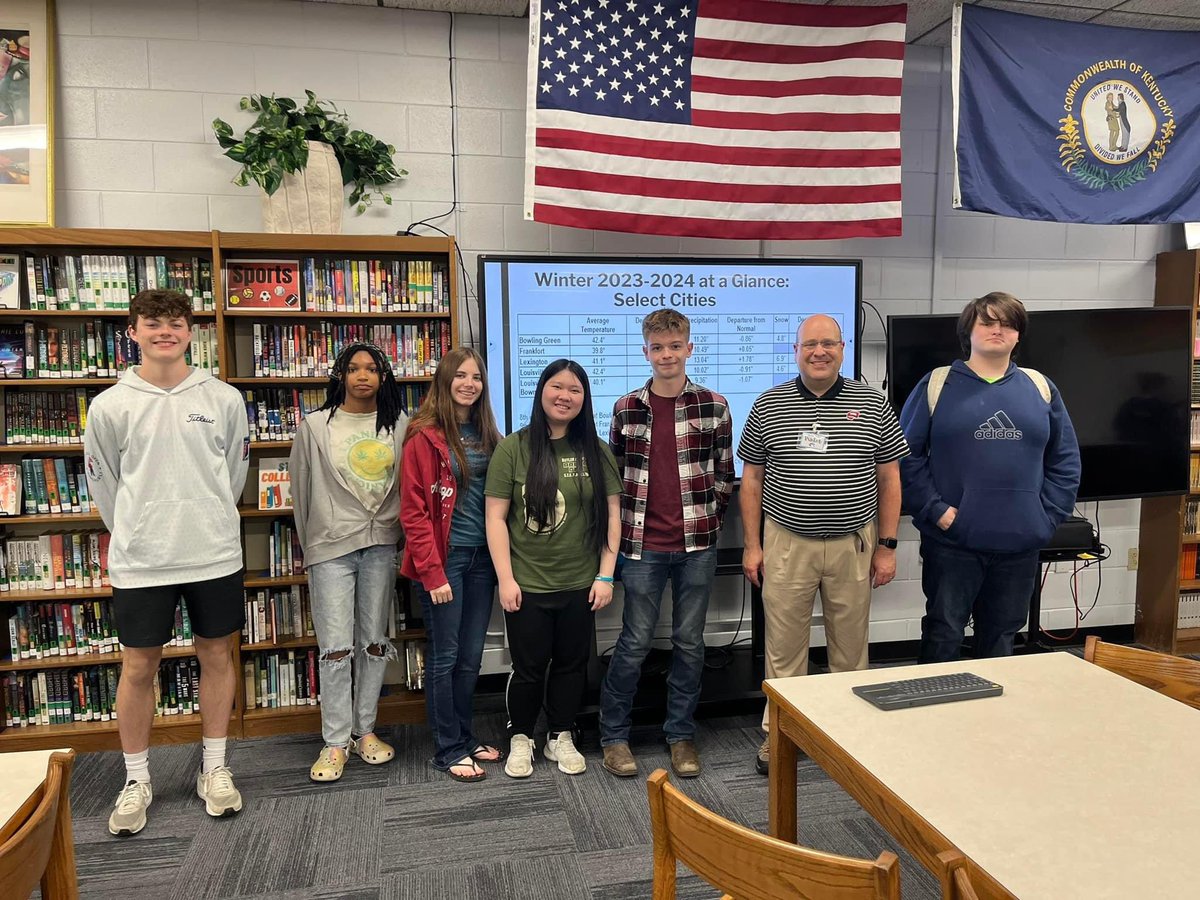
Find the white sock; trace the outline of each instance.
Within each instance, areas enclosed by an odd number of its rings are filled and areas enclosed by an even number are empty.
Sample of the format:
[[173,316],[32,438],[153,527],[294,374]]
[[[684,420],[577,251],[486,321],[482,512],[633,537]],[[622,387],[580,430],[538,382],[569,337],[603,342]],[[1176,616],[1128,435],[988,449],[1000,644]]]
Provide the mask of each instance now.
[[202,737],[202,772],[209,775],[216,767],[225,766],[227,737],[216,738]]
[[127,782],[134,781],[149,784],[150,780],[149,764],[148,759],[149,751],[147,749],[137,753],[123,753],[127,774]]

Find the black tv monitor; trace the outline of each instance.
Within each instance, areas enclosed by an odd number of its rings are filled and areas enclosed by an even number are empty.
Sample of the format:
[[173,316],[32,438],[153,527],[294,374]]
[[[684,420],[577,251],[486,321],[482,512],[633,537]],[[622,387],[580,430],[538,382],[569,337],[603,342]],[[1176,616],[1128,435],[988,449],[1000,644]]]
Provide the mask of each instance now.
[[[1041,371],[1058,387],[1079,438],[1082,467],[1079,500],[1126,499],[1188,492],[1190,444],[1191,310],[1187,307],[1144,307],[1134,308],[1062,310],[1031,312],[1028,330],[1017,351],[1016,364]],[[929,370],[963,358],[956,333],[957,315],[889,316],[888,372],[889,398],[898,414],[912,390]]]
[[539,376],[546,365],[559,357],[573,358],[587,371],[593,392],[593,406],[599,434],[607,438],[614,402],[625,393],[641,387],[653,373],[643,354],[642,319],[656,309],[673,308],[689,317],[694,352],[686,367],[690,378],[726,396],[734,423],[734,448],[753,401],[767,389],[798,376],[793,345],[798,326],[808,316],[824,312],[840,322],[846,344],[842,374],[853,379],[860,370],[858,309],[861,292],[861,260],[637,258],[633,257],[480,256],[479,275],[484,345],[493,404],[500,427],[507,433],[527,425]]

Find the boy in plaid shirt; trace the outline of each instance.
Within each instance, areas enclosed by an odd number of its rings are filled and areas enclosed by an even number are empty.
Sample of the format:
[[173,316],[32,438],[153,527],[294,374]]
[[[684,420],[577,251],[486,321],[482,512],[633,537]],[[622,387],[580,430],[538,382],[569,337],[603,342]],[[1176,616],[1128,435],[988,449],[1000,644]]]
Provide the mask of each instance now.
[[698,701],[704,662],[704,627],[717,558],[717,543],[734,478],[731,416],[724,396],[693,383],[686,375],[686,362],[693,352],[688,318],[672,309],[654,311],[643,320],[644,354],[654,373],[645,386],[620,398],[615,404],[609,441],[624,480],[621,500],[624,603],[622,629],[603,684],[600,717],[605,769],[617,776],[632,777],[638,772],[629,744],[632,705],[643,662],[651,647],[663,592],[669,577],[673,588],[672,633],[673,654],[668,683],[667,717],[664,729],[676,775],[692,778],[700,773],[693,715]]

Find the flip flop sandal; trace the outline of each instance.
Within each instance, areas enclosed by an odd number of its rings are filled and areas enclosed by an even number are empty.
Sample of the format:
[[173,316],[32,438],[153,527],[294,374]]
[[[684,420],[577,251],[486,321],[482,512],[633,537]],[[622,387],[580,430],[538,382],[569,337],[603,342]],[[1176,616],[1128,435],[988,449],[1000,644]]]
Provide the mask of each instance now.
[[[465,783],[470,783],[482,781],[486,778],[486,772],[468,757],[453,765],[447,769],[447,774],[454,780]],[[467,775],[460,774],[454,771],[455,768],[464,768],[470,766],[473,774]]]
[[391,761],[395,755],[393,747],[382,741],[376,735],[372,734],[362,738],[350,740],[349,751],[356,754],[369,764],[378,765]]
[[[506,755],[504,750],[488,744],[482,743],[475,748],[470,754],[471,758],[477,762],[500,762],[504,760]],[[491,756],[494,752],[495,756]]]

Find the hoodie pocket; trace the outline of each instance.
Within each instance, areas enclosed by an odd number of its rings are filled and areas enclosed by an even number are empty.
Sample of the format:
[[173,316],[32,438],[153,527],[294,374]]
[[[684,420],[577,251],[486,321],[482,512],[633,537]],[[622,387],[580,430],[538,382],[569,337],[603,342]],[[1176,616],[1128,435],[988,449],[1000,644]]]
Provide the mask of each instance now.
[[222,559],[239,547],[239,528],[226,504],[214,496],[201,498],[164,500],[145,503],[127,547],[128,558],[139,568],[156,565],[187,564],[189,560],[204,563]]
[[1035,491],[1005,488],[976,488],[965,491],[951,533],[958,543],[972,550],[1003,552],[1019,552],[1043,547],[1053,534],[1054,528],[1041,503],[1040,495]]

